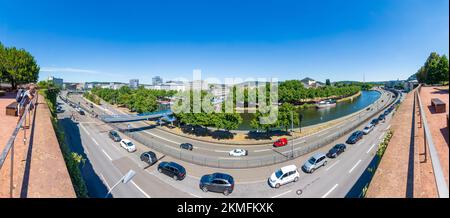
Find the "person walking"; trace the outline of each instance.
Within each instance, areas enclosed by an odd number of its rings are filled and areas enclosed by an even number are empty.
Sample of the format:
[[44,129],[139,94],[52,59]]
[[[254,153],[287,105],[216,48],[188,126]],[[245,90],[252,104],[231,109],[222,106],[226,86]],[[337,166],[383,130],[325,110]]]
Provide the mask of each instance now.
[[18,122],[20,121],[25,111],[26,106],[29,104],[30,104],[30,112],[34,107],[33,103],[32,105],[32,101],[35,97],[36,93],[36,85],[32,83],[27,85],[27,89],[21,98],[19,103],[18,104],[18,118],[19,116]]

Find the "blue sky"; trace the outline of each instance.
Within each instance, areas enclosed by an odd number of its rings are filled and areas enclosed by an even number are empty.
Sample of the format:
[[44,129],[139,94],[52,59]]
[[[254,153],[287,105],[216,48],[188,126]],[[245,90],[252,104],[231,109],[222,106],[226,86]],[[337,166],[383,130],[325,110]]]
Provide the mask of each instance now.
[[362,80],[364,74],[367,81],[403,79],[416,72],[432,50],[449,56],[449,0],[389,0],[255,1],[220,0],[188,1],[161,0],[157,1],[46,1],[0,0],[0,40],[3,44],[27,49],[35,56],[41,68],[40,79],[44,79],[49,75],[61,77],[68,81],[127,81],[132,78],[138,78],[143,83],[150,83],[153,76],[158,75],[167,80],[179,77],[192,78],[192,69],[201,69],[203,78],[248,77],[276,77],[280,80],[291,79],[301,79],[307,76],[323,81],[328,78],[332,80]]

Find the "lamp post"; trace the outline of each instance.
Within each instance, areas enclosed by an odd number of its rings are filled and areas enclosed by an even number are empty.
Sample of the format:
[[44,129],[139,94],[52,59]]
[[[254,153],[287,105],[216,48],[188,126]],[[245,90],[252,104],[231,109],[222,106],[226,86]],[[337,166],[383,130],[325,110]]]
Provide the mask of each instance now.
[[132,170],[131,170],[121,178],[108,192],[105,197],[106,198],[107,198],[114,188],[121,183],[125,184],[129,182],[135,175],[136,173]]
[[292,136],[291,143],[291,158],[294,158],[294,145],[293,140],[294,142],[293,129],[293,111],[290,111],[291,119],[291,132]]

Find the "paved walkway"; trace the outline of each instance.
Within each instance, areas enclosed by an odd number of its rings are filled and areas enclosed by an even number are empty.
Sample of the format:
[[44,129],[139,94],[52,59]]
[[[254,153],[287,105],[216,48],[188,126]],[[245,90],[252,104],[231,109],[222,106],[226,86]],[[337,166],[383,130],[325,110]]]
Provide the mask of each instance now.
[[[76,197],[57,139],[51,123],[51,115],[43,96],[39,96],[39,101],[35,111],[35,121],[31,120],[31,126],[26,130],[27,140],[23,144],[23,137],[24,131],[20,130],[15,142],[14,153],[14,182],[13,197],[24,197],[28,198],[41,197]],[[5,105],[15,101],[13,94],[0,99],[0,117],[2,122],[0,122],[0,149],[3,149],[7,141],[11,135],[16,125],[18,117],[5,116]],[[10,188],[9,184],[10,178],[9,173],[10,169],[9,154],[7,160],[0,172],[0,197],[9,197],[9,192]]]
[[394,134],[377,169],[368,189],[366,197],[370,198],[383,197],[396,197],[401,198],[413,196],[414,173],[414,158],[415,154],[413,144],[414,144],[413,119],[414,97],[413,92],[408,93],[403,102],[395,113],[392,121],[391,128],[394,132]]

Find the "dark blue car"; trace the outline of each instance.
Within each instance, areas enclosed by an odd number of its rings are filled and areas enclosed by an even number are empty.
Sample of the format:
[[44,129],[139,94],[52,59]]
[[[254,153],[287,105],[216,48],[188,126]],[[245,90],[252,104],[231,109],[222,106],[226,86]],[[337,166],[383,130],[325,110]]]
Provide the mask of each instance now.
[[212,173],[214,174],[210,174],[202,176],[199,186],[202,191],[206,192],[210,191],[212,192],[223,193],[224,195],[228,195],[233,192],[234,186],[234,180],[232,176],[227,174],[221,173]]
[[359,131],[355,131],[347,140],[346,143],[349,144],[353,144],[357,143],[360,139],[361,140],[364,134],[363,132],[358,130]]

